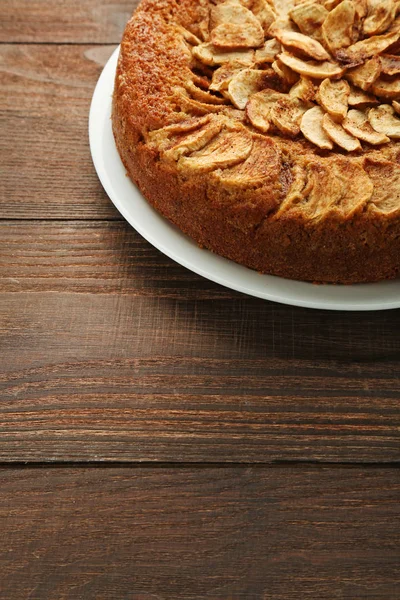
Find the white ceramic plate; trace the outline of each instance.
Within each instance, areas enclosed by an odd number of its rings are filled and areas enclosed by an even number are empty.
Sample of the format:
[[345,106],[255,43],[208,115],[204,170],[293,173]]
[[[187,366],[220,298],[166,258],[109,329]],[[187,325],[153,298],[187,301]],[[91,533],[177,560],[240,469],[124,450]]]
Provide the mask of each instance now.
[[149,205],[136,187],[127,176],[114,142],[110,118],[113,87],[119,49],[117,49],[108,62],[101,75],[94,93],[90,114],[89,129],[91,153],[99,177],[108,195],[121,214],[145,239],[162,252],[180,264],[200,275],[229,288],[257,297],[286,304],[312,308],[336,310],[379,310],[400,308],[400,280],[371,284],[361,284],[349,286],[335,285],[319,285],[289,280],[273,276],[263,275],[200,248],[160,215]]

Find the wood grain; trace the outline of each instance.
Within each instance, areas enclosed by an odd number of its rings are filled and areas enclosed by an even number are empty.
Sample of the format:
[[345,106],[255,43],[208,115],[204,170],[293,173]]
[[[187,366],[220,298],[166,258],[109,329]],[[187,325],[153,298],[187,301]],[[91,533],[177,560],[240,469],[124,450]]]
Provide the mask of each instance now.
[[[400,478],[396,468],[367,464],[400,462],[400,310],[383,313],[329,313],[282,306],[243,296],[198,277],[160,254],[124,223],[102,189],[91,162],[87,132],[90,101],[98,78],[138,0],[2,0],[0,7],[0,457],[0,597],[9,600],[111,600],[334,600],[395,600],[400,586]],[[306,461],[360,464],[352,467],[268,464]],[[11,467],[15,463],[55,463],[51,466]]]
[[119,43],[126,23],[139,2],[135,0],[65,0],[61,2],[57,0],[3,0],[0,4],[0,42],[93,43]]
[[116,46],[46,46],[2,45],[0,49],[0,86],[2,90],[0,97],[0,159],[2,167],[0,201],[0,219],[12,218],[121,219],[120,215],[112,205],[99,182],[91,160],[87,130],[90,104],[96,82],[105,63]]
[[387,462],[400,460],[399,378],[400,344],[400,310],[377,313],[332,313],[287,307],[240,295],[201,278],[179,266],[151,247],[124,223],[3,222],[0,229],[1,285],[0,304],[3,377],[0,381],[0,460],[58,461],[75,460],[265,462],[284,460]]
[[400,584],[400,481],[396,469],[316,469],[304,468],[168,469],[33,469],[0,471],[0,517],[2,521],[2,541],[0,553],[2,597],[8,600],[57,598],[79,600],[126,598],[137,600],[297,600],[301,598],[320,600],[395,600]]

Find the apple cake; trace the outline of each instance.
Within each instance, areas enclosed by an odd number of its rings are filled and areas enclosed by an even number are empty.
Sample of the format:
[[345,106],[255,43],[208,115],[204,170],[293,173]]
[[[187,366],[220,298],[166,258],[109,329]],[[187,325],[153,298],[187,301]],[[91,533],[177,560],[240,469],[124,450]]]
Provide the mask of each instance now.
[[400,87],[400,1],[387,0],[142,0],[124,32],[116,76],[112,120],[117,147],[128,173],[152,206],[201,246],[262,273],[306,281],[338,283],[370,282],[399,277],[400,265]]

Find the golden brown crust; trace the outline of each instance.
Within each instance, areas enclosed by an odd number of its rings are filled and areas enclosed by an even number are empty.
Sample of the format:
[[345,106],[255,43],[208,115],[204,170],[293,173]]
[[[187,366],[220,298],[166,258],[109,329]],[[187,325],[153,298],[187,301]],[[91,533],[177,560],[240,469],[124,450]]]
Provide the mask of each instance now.
[[154,207],[202,246],[258,271],[301,280],[340,283],[375,281],[400,276],[400,169],[397,144],[393,142],[379,148],[365,147],[363,153],[350,156],[337,150],[331,152],[320,150],[302,138],[291,139],[272,132],[263,135],[252,128],[240,111],[218,104],[209,105],[193,98],[187,91],[187,81],[193,81],[193,59],[189,44],[178,30],[180,25],[200,39],[207,38],[209,1],[142,0],[141,5],[127,26],[122,43],[117,72],[113,106],[113,129],[118,149],[128,173]]

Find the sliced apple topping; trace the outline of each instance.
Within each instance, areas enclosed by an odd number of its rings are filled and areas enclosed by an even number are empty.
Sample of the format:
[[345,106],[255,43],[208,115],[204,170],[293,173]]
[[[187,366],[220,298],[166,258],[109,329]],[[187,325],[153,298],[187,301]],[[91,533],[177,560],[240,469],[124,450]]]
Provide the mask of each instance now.
[[264,184],[267,181],[275,174],[279,173],[281,166],[281,161],[274,143],[265,136],[257,135],[253,141],[253,147],[250,156],[243,162],[233,167],[221,171],[219,170],[215,172],[215,177],[226,187],[244,187]]
[[284,134],[293,137],[300,133],[300,123],[303,115],[308,109],[308,105],[301,100],[293,97],[286,96],[278,100],[273,106],[270,113],[270,121]]
[[276,57],[281,51],[281,46],[279,42],[274,38],[273,39],[267,40],[262,47],[256,50],[255,55],[255,64],[272,63],[275,61]]
[[229,62],[238,61],[242,62],[250,66],[254,61],[254,57],[255,55],[254,50],[240,50],[224,51],[209,42],[206,42],[194,47],[192,51],[193,56],[203,63],[212,66],[221,65]]
[[192,70],[192,79],[194,84],[198,87],[204,90],[208,90],[211,83],[210,79],[207,76],[196,73]]
[[272,68],[279,77],[285,82],[291,86],[297,82],[299,78],[299,74],[294,71],[288,67],[278,59],[272,64]]
[[373,194],[373,184],[362,166],[354,161],[349,161],[341,157],[337,157],[328,164],[320,161],[307,164],[306,183],[300,193],[301,202],[295,204],[296,209],[306,213],[312,220],[321,220],[333,213],[340,213],[349,217],[357,212],[361,213]]
[[394,20],[396,15],[396,3],[392,0],[368,0],[368,10],[367,15],[363,24],[363,34],[366,36],[376,35],[385,32]]
[[400,74],[400,56],[388,54],[381,54],[380,58],[382,69],[382,74],[392,76]]
[[[240,0],[241,4],[246,8],[250,10],[252,9],[253,1],[255,0]],[[226,1],[227,0],[210,0],[212,4],[216,5]]]
[[375,56],[368,60],[362,65],[354,68],[347,71],[345,77],[355,85],[365,91],[369,90],[373,84],[380,76],[382,69],[382,64],[379,56]]
[[393,44],[399,40],[400,36],[400,31],[394,31],[379,36],[375,36],[361,40],[346,48],[342,48],[335,53],[337,60],[350,66],[356,66],[362,64],[366,59],[382,53]]
[[278,30],[275,34],[276,39],[284,46],[299,51],[318,61],[330,60],[330,56],[323,46],[316,40],[308,36],[301,33],[282,30]]
[[[221,118],[211,113],[219,113],[225,120],[224,130],[202,148],[197,148],[190,157],[184,156],[192,146],[185,146],[183,140],[178,140],[173,148],[167,145],[168,156],[177,156],[185,167],[186,160],[197,159],[191,164],[202,165],[203,155],[219,139],[225,139],[226,119],[265,132],[293,137],[302,133],[306,139],[321,149],[331,150],[335,144],[348,152],[363,150],[359,141],[378,146],[399,139],[400,116],[400,0],[209,0],[212,5],[207,21],[209,30],[204,42],[182,26],[178,26],[186,54],[191,46],[193,78],[182,88],[172,88],[178,109],[194,115],[212,115],[212,120]],[[190,134],[188,143],[201,144],[213,129],[207,126],[204,132]]]
[[320,86],[317,93],[317,102],[329,113],[333,120],[340,122],[346,117],[348,106],[348,98],[350,94],[350,85],[344,80],[332,81],[329,79],[325,79]]
[[203,102],[190,97],[185,93],[179,90],[175,90],[175,97],[181,108],[183,110],[191,114],[200,115],[204,115],[210,113],[219,113],[224,106],[212,104],[208,102]]
[[201,117],[190,117],[181,121],[172,124],[160,129],[149,132],[149,139],[158,138],[161,134],[165,134],[168,136],[172,136],[193,131],[200,128],[209,123],[212,117],[208,115]]
[[292,32],[297,31],[296,25],[290,20],[288,16],[284,16],[286,17],[281,17],[276,19],[271,25],[268,31],[267,35],[270,37],[276,37],[276,33],[281,31],[285,31]]
[[378,96],[391,100],[396,100],[400,99],[400,77],[399,77],[388,80],[379,77],[372,86],[372,92]]
[[305,61],[294,56],[294,55],[285,52],[278,55],[278,57],[283,63],[294,71],[302,75],[317,79],[322,79],[342,76],[345,70],[337,63],[329,61],[320,62],[312,61]]
[[352,84],[367,92],[379,77],[382,71],[382,64],[379,56],[375,56],[368,60],[362,65],[348,71],[345,76]]
[[390,142],[390,139],[385,134],[379,133],[373,129],[366,116],[361,110],[353,109],[348,112],[346,119],[343,121],[343,126],[346,131],[359,139],[373,145],[379,145]]
[[244,69],[233,76],[225,93],[226,95],[231,101],[236,108],[244,110],[248,101],[250,96],[260,91],[266,86],[266,80],[264,71],[253,69]]
[[207,126],[188,134],[186,136],[164,152],[164,156],[168,159],[177,161],[181,157],[201,149],[213,139],[217,135],[218,135],[222,128],[221,122],[215,121],[210,121]]
[[177,29],[182,35],[185,40],[190,44],[194,46],[201,44],[201,40],[191,32],[182,26],[180,25],[176,25]]
[[396,140],[400,139],[400,120],[395,117],[395,111],[393,107],[389,105],[380,105],[379,107],[371,109],[368,113],[368,119],[374,130]]
[[[396,7],[397,5],[397,15],[395,19],[387,31],[390,33],[399,32],[400,30],[400,17],[399,19],[400,11],[400,6],[398,2],[397,1]],[[395,53],[398,51],[396,50],[394,53]]]
[[211,83],[209,87],[210,90],[220,92],[228,89],[228,86],[233,77],[247,66],[237,62],[231,62],[223,65],[217,69],[213,72],[212,79]]
[[250,155],[253,143],[251,134],[246,128],[242,126],[234,128],[226,128],[213,140],[200,150],[187,157],[181,157],[178,162],[178,167],[184,171],[206,172],[214,170],[218,168],[225,168],[243,162]]
[[327,11],[331,11],[339,5],[342,1],[343,0],[323,0],[323,2],[324,6]]
[[357,27],[360,27],[360,22],[367,16],[368,12],[368,0],[353,0],[354,8],[355,6],[356,15]]
[[322,29],[324,40],[331,52],[334,52],[348,46],[353,43],[354,39],[353,40],[354,31],[353,27],[355,21],[356,13],[354,5],[351,0],[344,0],[330,12],[324,21]]
[[318,105],[306,111],[301,120],[300,128],[305,138],[315,145],[322,149],[331,150],[333,147],[333,142],[324,130],[323,125],[324,112]]
[[210,37],[212,44],[219,48],[255,48],[261,46],[264,41],[264,31],[257,17],[249,10],[243,6],[239,0],[228,0],[212,8],[211,13],[211,30]]
[[294,4],[298,3],[298,0],[267,0],[268,2],[273,4],[275,11],[276,12],[278,16],[286,16],[288,12],[293,6]]
[[270,118],[270,113],[275,102],[285,97],[285,95],[272,89],[268,88],[251,96],[246,106],[246,115],[250,122],[255,128],[264,133],[268,132],[271,123]]
[[162,128],[149,132],[148,137],[151,142],[160,150],[162,151],[172,146],[177,137],[200,129],[210,123],[212,116],[210,115],[206,115],[201,117],[190,117]]
[[370,201],[368,208],[378,213],[396,216],[400,216],[399,199],[400,173],[400,167],[391,161],[371,157],[366,159],[364,163],[364,168],[374,186],[374,192]]
[[393,100],[392,105],[394,109],[397,114],[400,114],[400,103],[396,101],[394,101]]
[[227,102],[225,99],[212,94],[207,91],[201,89],[195,85],[192,81],[188,80],[185,85],[186,89],[190,94],[193,98],[201,102],[213,104],[218,105],[226,104]]
[[317,3],[303,2],[291,10],[289,14],[300,30],[304,34],[310,36],[314,35],[320,28],[329,14],[327,9],[320,4]]
[[301,76],[298,82],[290,89],[289,94],[292,97],[298,98],[305,102],[313,102],[315,99],[316,93],[314,85],[311,80],[306,77]]
[[266,35],[272,23],[276,20],[277,16],[274,10],[270,4],[265,0],[254,0],[250,7],[253,13],[259,21],[263,29]]
[[354,86],[350,85],[350,94],[348,98],[348,103],[350,107],[356,108],[360,107],[363,108],[369,106],[373,106],[379,104],[379,100],[374,96],[361,90]]
[[332,141],[340,147],[347,151],[347,152],[351,152],[362,149],[360,142],[358,139],[346,131],[341,124],[336,122],[331,118],[329,114],[325,114],[323,118],[322,125],[325,132]]

